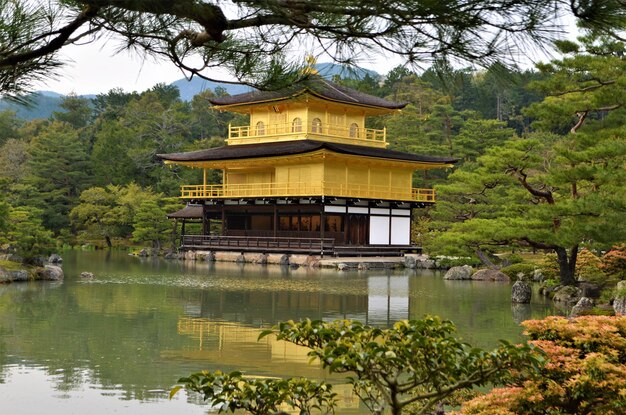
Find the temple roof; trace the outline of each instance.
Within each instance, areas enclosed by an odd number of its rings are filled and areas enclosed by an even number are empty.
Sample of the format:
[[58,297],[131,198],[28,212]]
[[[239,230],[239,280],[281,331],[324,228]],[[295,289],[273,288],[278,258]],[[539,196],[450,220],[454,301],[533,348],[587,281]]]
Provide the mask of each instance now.
[[448,157],[442,157],[419,155],[392,150],[362,146],[324,142],[312,140],[294,140],[296,141],[225,146],[196,151],[182,153],[158,154],[157,156],[166,161],[181,162],[218,161],[294,155],[308,153],[324,149],[337,153],[367,157],[426,163],[449,164],[456,163],[459,159]]
[[394,102],[370,95],[336,84],[318,76],[315,76],[286,88],[275,91],[255,91],[231,96],[217,97],[212,97],[208,99],[214,106],[235,106],[284,100],[308,93],[323,99],[354,105],[381,108],[392,110],[404,108],[408,103]]
[[165,215],[169,218],[184,219],[194,219],[203,217],[203,207],[199,205],[187,205],[182,209],[172,213]]

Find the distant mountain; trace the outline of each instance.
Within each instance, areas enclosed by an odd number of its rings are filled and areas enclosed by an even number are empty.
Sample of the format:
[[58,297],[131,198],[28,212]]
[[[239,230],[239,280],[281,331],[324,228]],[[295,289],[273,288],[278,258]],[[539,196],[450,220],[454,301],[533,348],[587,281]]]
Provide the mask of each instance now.
[[[191,101],[195,95],[208,89],[214,91],[218,87],[222,88],[231,95],[234,95],[252,91],[252,88],[246,85],[222,83],[209,81],[195,77],[190,81],[184,78],[173,82],[171,85],[177,86],[179,88],[181,99],[185,101]],[[313,65],[320,75],[327,79],[331,79],[335,76],[339,76],[345,78],[361,79],[368,75],[376,78],[380,76],[377,72],[371,70],[360,68],[351,68],[333,63],[321,63]]]
[[[54,111],[61,111],[60,105],[63,95],[52,91],[37,91],[31,97],[31,104],[27,106],[18,104],[14,102],[4,99],[0,99],[0,111],[7,110],[15,111],[18,117],[26,120],[30,120],[40,118],[49,118]],[[220,87],[224,89],[231,95],[249,92],[253,89],[247,85],[212,82],[195,77],[190,81],[184,78],[170,83],[179,88],[181,99],[185,101],[191,101],[195,95],[208,89],[215,91],[216,88]],[[331,79],[335,76],[346,78],[362,79],[367,75],[377,78],[380,76],[377,72],[371,70],[360,68],[349,68],[345,66],[332,63],[320,63],[313,66],[323,78]],[[87,95],[81,95],[82,98],[93,99],[96,95],[91,94]]]
[[171,85],[178,87],[182,101],[191,101],[195,95],[206,90],[210,90],[215,91],[216,88],[220,87],[226,90],[230,95],[234,95],[252,91],[251,87],[245,85],[237,84],[220,83],[206,80],[196,77],[195,77],[190,81],[185,78],[172,82]]
[[320,75],[327,79],[331,79],[335,76],[339,76],[343,78],[362,79],[369,74],[370,77],[377,78],[381,75],[374,71],[357,67],[353,68],[333,63],[321,63],[313,65]]
[[19,119],[29,120],[41,118],[47,119],[56,111],[61,111],[60,105],[62,95],[60,94],[48,91],[39,91],[31,95],[28,104],[21,104],[5,99],[0,99],[0,111],[9,110],[14,111]]

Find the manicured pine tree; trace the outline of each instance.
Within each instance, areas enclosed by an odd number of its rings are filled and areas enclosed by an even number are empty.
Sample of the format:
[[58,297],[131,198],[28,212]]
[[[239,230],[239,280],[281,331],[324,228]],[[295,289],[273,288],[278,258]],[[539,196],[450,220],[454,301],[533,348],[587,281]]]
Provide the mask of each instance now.
[[626,213],[626,169],[626,114],[622,103],[626,101],[626,64],[619,54],[619,46],[604,39],[583,38],[584,51],[567,44],[574,55],[541,67],[552,75],[536,85],[550,96],[541,103],[531,106],[529,112],[539,119],[537,127],[557,131],[569,124],[570,130],[564,137],[542,131],[524,138],[513,138],[502,146],[492,148],[473,165],[466,165],[449,177],[450,183],[439,187],[440,202],[436,210],[447,223],[445,232],[437,241],[455,249],[479,252],[503,246],[519,245],[556,252],[559,265],[561,283],[574,285],[577,254],[583,244],[608,249],[614,243],[625,240],[626,231],[623,218]]
[[150,242],[153,248],[160,249],[163,242],[169,240],[171,228],[169,220],[167,219],[165,210],[160,207],[155,200],[146,200],[138,207],[134,220],[133,240],[136,242]]

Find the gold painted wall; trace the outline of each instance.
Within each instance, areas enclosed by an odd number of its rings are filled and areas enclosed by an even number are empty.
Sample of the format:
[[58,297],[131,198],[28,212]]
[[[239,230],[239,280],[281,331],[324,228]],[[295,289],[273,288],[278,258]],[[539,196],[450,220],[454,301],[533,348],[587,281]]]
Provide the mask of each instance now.
[[314,118],[319,118],[322,123],[322,132],[331,134],[338,133],[328,129],[328,126],[348,127],[353,123],[357,124],[360,129],[365,128],[365,115],[363,111],[343,105],[327,102],[323,104],[317,100],[313,99],[310,101],[298,101],[273,105],[264,105],[252,107],[251,110],[250,123],[251,131],[255,131],[256,126],[259,122],[263,122],[266,127],[277,124],[286,125],[291,125],[292,121],[297,117],[301,119],[304,125],[310,126]]
[[237,170],[225,170],[225,183],[230,185],[243,184],[266,183],[274,182],[275,178],[275,174],[273,169],[261,170],[257,169],[247,170],[235,169]]
[[348,185],[360,185],[394,187],[410,189],[412,182],[412,174],[414,169],[410,168],[383,168],[376,166],[360,164],[357,165],[339,161],[326,161],[324,169],[324,180],[327,182],[346,182],[346,177]]

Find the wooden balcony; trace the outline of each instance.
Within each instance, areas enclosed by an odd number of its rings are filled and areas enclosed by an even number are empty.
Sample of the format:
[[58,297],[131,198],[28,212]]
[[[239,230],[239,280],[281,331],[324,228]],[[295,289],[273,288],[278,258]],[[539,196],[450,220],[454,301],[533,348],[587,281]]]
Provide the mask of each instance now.
[[366,128],[357,128],[348,126],[328,124],[322,125],[313,125],[312,123],[296,125],[292,123],[284,124],[269,124],[261,127],[257,126],[229,126],[229,133],[227,141],[229,145],[251,144],[284,141],[289,141],[301,139],[308,139],[345,144],[363,145],[380,148],[385,148],[388,144],[386,141],[386,129],[381,130]]
[[312,183],[308,182],[300,182],[296,183],[264,183],[217,185],[185,185],[181,187],[181,199],[229,199],[274,197],[320,197],[318,196],[349,198],[376,199],[435,203],[435,194],[434,189],[429,189],[350,184],[331,182]]
[[304,237],[238,236],[203,235],[183,235],[181,247],[182,250],[201,250],[247,252],[282,253],[293,253],[336,256],[401,256],[406,253],[413,252],[421,253],[421,247],[410,245],[366,245],[362,246],[348,245],[337,245],[334,238]]
[[182,239],[182,249],[206,249],[234,251],[249,252],[270,252],[293,253],[312,253],[321,254],[334,252],[334,239],[330,238],[306,238],[284,237],[223,236],[215,235],[184,235]]

